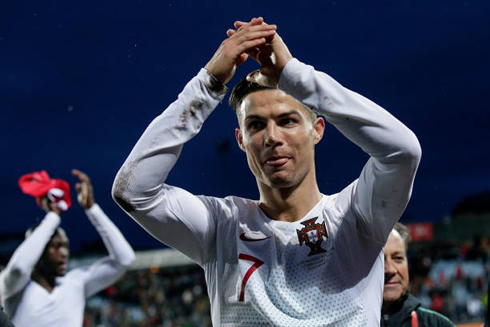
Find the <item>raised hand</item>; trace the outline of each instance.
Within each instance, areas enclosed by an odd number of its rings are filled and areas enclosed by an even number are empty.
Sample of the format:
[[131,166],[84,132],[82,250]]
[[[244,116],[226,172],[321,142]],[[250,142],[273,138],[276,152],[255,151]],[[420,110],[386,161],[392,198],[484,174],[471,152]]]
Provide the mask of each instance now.
[[[268,38],[266,43],[260,45],[250,50],[247,54],[260,64],[260,71],[251,73],[246,77],[250,81],[255,82],[261,85],[272,87],[276,87],[278,83],[281,74],[288,61],[293,58],[289,50],[279,35],[276,32],[272,37]],[[236,21],[234,25],[238,30],[229,29],[227,33],[230,38],[234,36],[239,30],[252,23],[240,21]],[[263,25],[268,25],[264,22],[262,22]]]
[[61,215],[62,210],[57,206],[56,202],[50,201],[47,196],[40,198],[43,210],[47,213],[51,212],[50,211],[54,212],[59,215]]
[[83,208],[88,209],[92,207],[94,203],[94,198],[92,185],[88,176],[84,173],[78,170],[74,169],[73,168],[72,173],[75,177],[80,178],[80,182],[75,184],[75,189],[77,193],[77,198],[79,203]]
[[233,76],[237,67],[245,62],[251,52],[258,47],[265,44],[267,40],[273,38],[276,30],[276,25],[263,24],[263,18],[254,18],[249,22],[243,24],[235,30],[227,30],[229,38],[224,40],[214,55],[205,67],[209,73],[218,79],[222,84],[226,84]]

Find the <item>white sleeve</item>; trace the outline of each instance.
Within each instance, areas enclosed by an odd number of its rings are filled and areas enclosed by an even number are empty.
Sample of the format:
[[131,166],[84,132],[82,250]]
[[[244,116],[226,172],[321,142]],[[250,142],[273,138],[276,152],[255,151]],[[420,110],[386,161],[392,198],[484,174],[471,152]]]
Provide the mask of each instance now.
[[388,112],[376,104],[362,96],[345,88],[325,73],[315,71],[313,67],[293,59],[287,64],[282,73],[278,87],[302,103],[325,117],[328,122],[332,124],[345,136],[369,154],[370,158],[363,169],[352,193],[352,207],[357,217],[357,225],[363,232],[380,242],[385,242],[394,225],[403,212],[410,198],[415,174],[421,158],[421,149],[418,141],[414,133]]
[[104,258],[98,261],[85,271],[83,275],[85,280],[85,291],[86,297],[93,295],[117,281],[133,262],[135,258],[134,252],[130,245],[119,230],[96,203],[89,209],[85,212],[101,237],[109,253],[109,257]]
[[14,252],[6,267],[0,274],[0,281],[1,297],[3,302],[10,297],[23,290],[30,280],[32,271],[42,255],[46,246],[49,242],[61,220],[58,214],[50,211],[45,217],[41,223],[32,233]]
[[182,252],[201,265],[206,255],[206,244],[211,239],[215,224],[210,209],[197,197],[184,190],[164,184],[168,174],[178,159],[184,143],[188,141],[196,135],[207,118],[226,94],[227,88],[220,83],[204,69],[201,69],[197,76],[190,81],[175,101],[159,116],[149,125],[118,172],[112,190],[114,200],[134,219],[154,237],[164,243]]

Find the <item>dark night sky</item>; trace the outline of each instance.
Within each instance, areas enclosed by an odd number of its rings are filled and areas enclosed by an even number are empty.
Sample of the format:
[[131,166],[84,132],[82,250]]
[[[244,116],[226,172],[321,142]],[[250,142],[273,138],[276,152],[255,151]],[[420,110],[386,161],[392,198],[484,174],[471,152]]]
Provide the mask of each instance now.
[[[0,106],[3,116],[0,134],[1,165],[0,192],[3,221],[0,233],[6,235],[21,233],[43,214],[31,198],[21,193],[17,185],[18,178],[25,173],[45,169],[52,176],[75,182],[69,171],[74,167],[87,172],[94,183],[96,200],[137,249],[161,247],[112,201],[110,191],[115,174],[148,123],[172,102],[183,87],[211,57],[236,19],[245,20],[262,14],[268,22],[277,24],[281,35],[295,57],[334,77],[345,86],[362,94],[386,108],[414,131],[422,144],[423,158],[405,220],[420,221],[437,221],[448,215],[453,207],[466,196],[490,190],[489,118],[490,72],[490,1],[484,1],[267,1],[87,1],[25,1],[3,0],[0,4]],[[233,112],[223,103],[210,118],[199,135],[186,146],[180,159],[169,178],[169,183],[185,188],[196,194],[223,196],[231,194],[254,198],[258,196],[255,181],[234,139],[235,118]],[[320,189],[324,193],[335,193],[356,178],[368,157],[329,126],[325,139],[317,148],[317,166]],[[99,237],[76,204],[64,215],[63,222],[76,253],[82,243],[92,242]],[[258,65],[251,62],[239,68],[230,86]]]

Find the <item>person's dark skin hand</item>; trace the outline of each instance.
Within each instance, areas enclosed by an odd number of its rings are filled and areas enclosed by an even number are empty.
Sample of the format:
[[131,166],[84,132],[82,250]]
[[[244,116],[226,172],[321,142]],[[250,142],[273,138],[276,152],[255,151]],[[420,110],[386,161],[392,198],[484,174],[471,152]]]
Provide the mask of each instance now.
[[41,202],[43,210],[47,213],[52,212],[50,211],[57,213],[55,214],[61,215],[61,211],[63,211],[59,208],[58,207],[56,203],[51,201],[50,201],[46,196],[41,198]]
[[209,62],[206,64],[205,69],[223,84],[226,84],[233,76],[237,67],[244,63],[248,59],[249,53],[254,49],[265,44],[267,40],[273,38],[275,34],[276,26],[272,25],[263,24],[263,20],[260,16],[259,18],[254,18],[249,22],[243,24],[235,30],[228,30],[229,38],[225,39]]
[[79,178],[80,182],[75,184],[75,189],[77,193],[77,198],[79,203],[83,208],[88,209],[92,207],[95,203],[94,198],[92,185],[88,175],[76,169],[72,169],[72,173],[75,177]]

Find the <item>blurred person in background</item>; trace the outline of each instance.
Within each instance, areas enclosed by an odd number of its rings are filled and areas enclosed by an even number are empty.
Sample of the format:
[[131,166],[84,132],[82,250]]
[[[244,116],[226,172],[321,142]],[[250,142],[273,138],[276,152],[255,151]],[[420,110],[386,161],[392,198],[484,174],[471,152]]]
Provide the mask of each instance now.
[[422,307],[420,301],[408,292],[409,282],[409,271],[407,257],[407,253],[410,237],[408,229],[402,223],[396,223],[388,238],[387,242],[384,248],[385,274],[382,309],[381,326],[386,327],[453,327],[455,326],[448,318],[437,312]]
[[82,326],[85,303],[86,299],[117,281],[132,263],[135,257],[134,251],[121,233],[95,202],[91,183],[89,177],[81,171],[73,170],[72,174],[81,180],[75,185],[78,202],[84,209],[89,219],[100,235],[110,255],[102,258],[90,266],[80,267],[67,272],[69,254],[69,240],[64,230],[60,227],[61,213],[71,206],[70,188],[66,181],[58,179],[51,179],[45,171],[31,173],[21,177],[19,184],[24,193],[34,196],[37,202],[47,213],[42,221],[27,230],[26,238],[13,254],[6,268],[0,274],[0,288],[2,304],[15,326],[58,327]]

